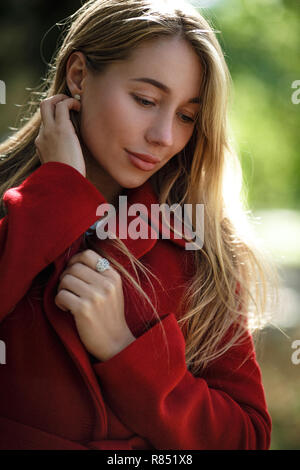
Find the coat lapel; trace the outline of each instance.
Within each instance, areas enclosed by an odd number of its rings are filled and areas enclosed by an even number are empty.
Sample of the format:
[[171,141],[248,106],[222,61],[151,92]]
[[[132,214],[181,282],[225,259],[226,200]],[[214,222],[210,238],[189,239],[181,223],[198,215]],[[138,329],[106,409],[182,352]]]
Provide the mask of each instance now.
[[[72,315],[63,311],[57,307],[54,301],[57,294],[57,289],[59,281],[59,277],[65,268],[68,261],[74,254],[85,249],[84,241],[84,237],[81,236],[59,257],[54,262],[55,269],[46,287],[44,294],[44,310],[52,326],[56,331],[79,370],[89,389],[99,414],[102,418],[102,422],[99,428],[95,432],[98,439],[105,435],[107,431],[107,420],[103,398],[100,391],[96,377],[91,364],[89,356],[84,347],[77,332],[76,325]],[[133,190],[125,190],[124,195],[127,195],[127,209],[134,204],[144,204],[138,208],[142,210],[139,216],[135,215],[128,216],[128,220],[117,217],[116,230],[116,234],[125,233],[127,237],[121,240],[129,251],[138,259],[139,259],[152,249],[161,235],[166,233],[167,228],[158,220],[151,218],[151,204],[158,204],[157,198],[150,182],[148,180],[143,186]],[[95,246],[98,246],[128,269],[129,260],[127,256],[122,254],[116,246],[108,240],[100,240],[95,236]],[[147,237],[134,239],[128,236],[128,226],[129,228],[131,223],[139,224],[139,231],[147,235]],[[172,241],[179,246],[184,247],[186,241],[170,237]]]
[[97,382],[94,372],[90,363],[89,357],[78,335],[76,325],[74,320],[72,314],[64,312],[56,306],[54,300],[57,294],[57,289],[61,272],[65,269],[66,264],[71,257],[79,250],[81,243],[81,238],[74,242],[72,246],[67,250],[58,258],[54,261],[55,270],[46,287],[44,293],[44,310],[51,324],[63,343],[78,369],[91,394],[95,406],[98,411],[98,415],[101,419],[95,421],[98,427],[95,431],[94,439],[100,439],[107,434],[107,417],[105,411],[104,401]]
[[[90,391],[99,416],[101,417],[101,422],[98,424],[99,428],[95,430],[95,434],[94,439],[100,439],[107,434],[107,419],[104,402],[96,377],[91,364],[89,356],[80,339],[72,314],[64,312],[56,306],[54,300],[57,294],[57,289],[59,282],[59,276],[64,270],[70,258],[76,253],[85,249],[83,236],[81,236],[63,253],[54,261],[54,271],[44,291],[44,310],[50,323],[60,338],[81,374]],[[135,240],[125,239],[123,242],[135,257],[140,258],[154,246],[158,239],[139,239]],[[106,240],[97,240],[102,249],[108,252],[116,259],[125,266],[127,263],[128,258],[122,254]],[[138,190],[138,194],[134,194],[134,190],[129,192],[128,197],[129,204],[138,200],[142,193]],[[151,206],[153,194],[149,193],[146,198]],[[145,221],[141,219],[141,224],[148,225]],[[122,229],[125,229],[123,224]],[[119,225],[117,225],[119,231]]]

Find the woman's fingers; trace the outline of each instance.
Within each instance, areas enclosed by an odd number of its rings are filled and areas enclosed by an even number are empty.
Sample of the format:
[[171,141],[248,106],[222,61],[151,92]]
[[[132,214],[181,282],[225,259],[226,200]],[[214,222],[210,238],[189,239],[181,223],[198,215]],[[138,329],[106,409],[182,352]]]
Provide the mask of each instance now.
[[71,312],[71,313],[75,312],[78,307],[78,296],[77,296],[73,293],[67,290],[63,289],[58,292],[58,293],[55,298],[55,304],[62,310],[66,312]]
[[58,102],[68,99],[67,95],[62,94],[58,94],[51,97],[47,98],[40,103],[40,109],[42,121],[42,123],[44,127],[50,124],[54,124],[55,118],[55,109]]
[[[79,263],[88,267],[93,270],[93,271],[97,276],[101,275],[108,279],[117,285],[123,284],[120,276],[119,272],[110,265],[108,268],[103,271],[99,272],[96,268],[97,263],[99,259],[104,259],[98,253],[90,249],[88,249],[74,255],[68,262],[67,269],[71,268],[75,264]],[[90,280],[91,283],[94,283],[95,277],[93,276]]]
[[129,344],[135,340],[126,322],[124,307],[124,296],[121,276],[114,268],[110,268],[100,273],[96,271],[97,262],[101,256],[93,250],[86,250],[76,254],[70,259],[66,270],[61,277],[55,302],[58,307],[73,314],[79,336],[87,351],[101,361],[109,359]]
[[63,289],[63,290],[67,290],[71,292],[80,297],[86,297],[88,298],[90,293],[89,284],[75,276],[71,275],[73,274],[67,273],[62,279],[59,284],[58,289],[59,291]]
[[78,111],[81,109],[81,104],[75,99],[63,94],[59,94],[46,99],[40,104],[41,116],[41,125],[39,133],[35,140],[35,144],[39,158],[42,164],[53,161],[63,163],[72,166],[86,178],[86,172],[85,161],[82,150],[81,145],[74,126],[70,118],[70,109]]
[[60,280],[67,274],[71,274],[84,281],[89,284],[96,284],[98,280],[97,272],[93,269],[92,269],[85,264],[77,262],[73,264],[68,266],[68,268],[64,270],[60,276]]
[[81,106],[79,101],[73,98],[70,98],[57,102],[55,109],[55,123],[59,126],[63,126],[63,124],[67,122],[65,121],[70,121],[70,115],[69,111],[72,109],[78,111],[80,111]]
[[[68,262],[68,266],[72,266],[74,263],[78,262],[82,263],[86,265],[92,269],[97,272],[96,270],[96,266],[98,259],[102,257],[101,256],[93,250],[88,249],[74,255]],[[106,272],[105,270],[103,273]]]

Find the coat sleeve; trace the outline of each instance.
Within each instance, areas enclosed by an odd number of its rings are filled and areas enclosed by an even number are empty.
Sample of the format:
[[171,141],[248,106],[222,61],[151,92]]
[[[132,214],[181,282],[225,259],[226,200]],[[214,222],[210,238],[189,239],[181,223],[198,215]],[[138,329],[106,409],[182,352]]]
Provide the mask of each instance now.
[[196,377],[187,369],[185,361],[185,341],[174,314],[168,314],[162,321],[168,341],[167,349],[160,323],[156,324],[123,350],[105,362],[99,362],[94,365],[94,369],[99,379],[105,397],[112,409],[128,427],[148,440],[157,449],[197,450],[258,449],[266,450],[270,447],[271,419],[267,410],[260,369],[256,361],[253,339],[248,333],[242,345],[234,347],[212,364],[206,376]]
[[35,276],[62,253],[91,225],[97,220],[96,211],[98,205],[105,201],[100,192],[85,178],[76,170],[69,165],[57,162],[49,162],[42,165],[17,187],[11,188],[4,193],[3,200],[8,214],[0,220],[0,297],[1,301],[0,314],[0,320],[13,309],[16,304],[25,294]]

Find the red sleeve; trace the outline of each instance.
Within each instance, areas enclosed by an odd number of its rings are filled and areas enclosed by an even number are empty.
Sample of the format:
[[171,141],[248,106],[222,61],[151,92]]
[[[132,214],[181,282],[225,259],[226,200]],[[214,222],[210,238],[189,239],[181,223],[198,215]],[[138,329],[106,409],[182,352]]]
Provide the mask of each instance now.
[[169,357],[159,322],[123,350],[105,362],[100,362],[94,365],[94,369],[99,379],[105,398],[118,417],[132,430],[149,441],[157,449],[197,450],[226,449],[268,449],[270,445],[271,419],[267,410],[260,369],[256,361],[253,342],[250,334],[242,345],[232,348],[212,365],[205,377],[195,377],[188,371],[185,361],[185,340],[174,315],[170,314],[162,320],[168,341]]
[[96,211],[98,205],[105,201],[103,197],[93,185],[76,170],[69,165],[57,162],[49,162],[42,165],[29,176],[20,186],[12,188],[6,191],[3,198],[8,214],[0,220],[0,297],[1,301],[0,320],[8,313],[25,294],[35,276],[62,253],[91,225],[97,220]]

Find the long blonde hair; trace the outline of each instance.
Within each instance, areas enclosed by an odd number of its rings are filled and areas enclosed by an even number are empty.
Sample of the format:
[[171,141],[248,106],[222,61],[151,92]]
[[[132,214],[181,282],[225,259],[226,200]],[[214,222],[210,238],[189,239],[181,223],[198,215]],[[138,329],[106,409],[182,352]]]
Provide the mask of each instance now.
[[[193,135],[185,149],[169,161],[152,179],[160,204],[191,204],[193,208],[192,222],[195,231],[195,209],[197,204],[203,204],[205,211],[205,242],[202,248],[189,252],[195,268],[179,307],[181,315],[178,321],[184,333],[186,344],[186,362],[193,375],[198,374],[240,340],[246,330],[252,332],[263,325],[266,320],[266,302],[274,271],[240,229],[241,220],[247,228],[246,206],[241,196],[242,179],[240,163],[233,146],[227,117],[231,83],[231,78],[222,51],[211,26],[196,9],[184,1],[164,0],[90,0],[66,20],[64,38],[51,64],[41,92],[34,92],[27,123],[0,145],[0,177],[1,216],[6,215],[2,200],[4,192],[11,187],[18,185],[41,165],[34,143],[41,123],[39,104],[41,100],[59,93],[70,94],[66,81],[66,66],[69,56],[75,51],[84,52],[87,66],[92,73],[101,73],[105,67],[117,60],[126,60],[133,50],[145,41],[166,37],[181,37],[190,43],[199,57],[204,73],[200,98],[201,102],[198,120]],[[151,272],[129,252],[120,239],[110,241],[128,256],[135,274],[135,278],[118,262],[106,255],[112,263],[136,289],[145,303],[151,307],[159,319],[154,303],[155,291],[151,300],[142,289],[138,272],[139,268],[145,275],[151,285]],[[79,137],[80,131],[77,115],[71,112],[73,124]],[[235,173],[235,182],[230,178]],[[34,101],[37,94],[41,97]]]

